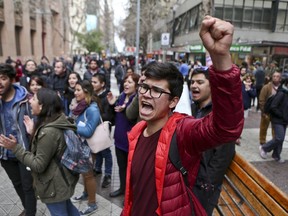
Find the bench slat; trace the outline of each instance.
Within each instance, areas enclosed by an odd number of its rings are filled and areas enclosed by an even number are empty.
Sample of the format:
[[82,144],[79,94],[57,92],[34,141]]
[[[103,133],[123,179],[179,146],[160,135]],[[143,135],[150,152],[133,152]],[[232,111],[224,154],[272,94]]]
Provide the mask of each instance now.
[[246,161],[243,157],[236,153],[234,159],[233,157],[233,161],[239,165],[245,172],[249,174],[251,178],[267,192],[270,196],[274,198],[276,202],[280,205],[288,212],[288,196],[275,185],[270,181],[262,174],[250,163]]
[[[251,204],[257,211],[259,213],[265,208],[274,215],[281,215],[286,214],[288,213],[280,204],[256,182],[254,180],[248,173],[254,172],[251,169],[251,172],[247,172],[247,170],[243,170],[235,161],[232,161],[229,170],[231,170],[237,177],[233,179],[235,180],[232,180],[235,185],[241,192],[244,196]],[[263,176],[262,183],[265,182],[269,181]],[[229,176],[230,180],[233,176]],[[239,184],[242,183],[244,184]]]
[[253,209],[246,200],[241,194],[238,190],[229,179],[228,180],[226,175],[225,178],[225,182],[223,186],[223,188],[233,201],[239,210],[239,214],[236,215],[240,215],[240,213],[243,215],[252,215],[256,212],[253,211]]
[[[234,172],[233,172],[229,169],[226,173],[226,174],[228,177],[233,183],[235,187],[239,190],[243,197],[245,197],[247,203],[248,202],[251,206],[251,210],[259,214],[260,215],[273,215],[265,208],[267,207],[263,206],[261,202],[255,197],[254,193],[252,193],[247,185],[243,184],[242,180],[240,180]],[[248,180],[244,181],[247,182],[247,181]],[[242,176],[241,177],[242,179]]]

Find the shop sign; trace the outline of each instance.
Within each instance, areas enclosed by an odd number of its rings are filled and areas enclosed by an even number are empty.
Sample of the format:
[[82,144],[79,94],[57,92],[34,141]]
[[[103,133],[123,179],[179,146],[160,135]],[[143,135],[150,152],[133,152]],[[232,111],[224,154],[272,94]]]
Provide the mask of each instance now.
[[191,45],[189,48],[191,53],[205,53],[205,49],[203,45]]
[[252,51],[252,47],[250,46],[236,45],[232,45],[230,48],[230,52],[250,52]]

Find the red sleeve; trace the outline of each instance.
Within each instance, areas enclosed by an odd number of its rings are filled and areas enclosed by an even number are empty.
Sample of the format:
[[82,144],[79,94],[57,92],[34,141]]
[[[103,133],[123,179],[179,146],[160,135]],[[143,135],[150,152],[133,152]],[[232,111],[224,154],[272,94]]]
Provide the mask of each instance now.
[[241,135],[244,123],[244,119],[241,87],[240,72],[237,66],[233,65],[233,67],[228,71],[215,71],[212,65],[209,69],[212,100],[212,112],[208,115],[200,119],[196,119],[189,117],[183,119],[177,128],[177,140],[187,152],[191,154],[197,154],[207,149],[215,147],[220,144],[229,142],[237,139]]

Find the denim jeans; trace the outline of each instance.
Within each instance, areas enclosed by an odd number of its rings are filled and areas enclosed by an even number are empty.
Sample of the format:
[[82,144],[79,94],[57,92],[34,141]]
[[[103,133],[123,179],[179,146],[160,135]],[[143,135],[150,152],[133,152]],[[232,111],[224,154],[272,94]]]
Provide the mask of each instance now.
[[273,139],[263,145],[262,146],[262,147],[265,152],[269,152],[273,150],[273,152],[272,157],[278,159],[282,158],[280,156],[280,155],[282,151],[283,143],[285,138],[286,130],[287,125],[271,123],[274,130],[274,135],[275,135]]
[[28,216],[35,216],[36,214],[36,209],[37,201],[35,195],[35,193],[33,187],[33,181],[32,177],[31,172],[26,169],[26,167],[15,158],[16,159],[2,160],[1,159],[1,164],[4,169],[5,170],[15,189],[19,197],[26,212],[25,215]]
[[61,202],[53,203],[46,204],[47,207],[51,215],[52,216],[80,216],[80,214],[78,210],[72,203],[70,199],[66,200]]
[[93,168],[97,171],[101,171],[102,169],[103,159],[105,159],[105,175],[112,175],[112,164],[113,166],[112,156],[110,148],[107,148],[97,153],[96,156],[95,168]]

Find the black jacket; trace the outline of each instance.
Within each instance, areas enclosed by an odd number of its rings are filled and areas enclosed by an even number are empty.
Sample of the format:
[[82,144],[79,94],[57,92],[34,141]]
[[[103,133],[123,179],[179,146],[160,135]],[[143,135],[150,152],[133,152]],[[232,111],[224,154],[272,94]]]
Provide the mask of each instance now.
[[281,124],[288,124],[288,89],[286,89],[281,86],[279,89],[272,102],[270,110],[270,118],[272,123]]
[[[221,185],[225,174],[226,170],[230,164],[235,154],[235,142],[233,142],[228,144],[224,144],[216,148],[208,150],[203,153],[203,157],[200,163],[200,168],[197,176],[196,185],[203,183],[201,182],[210,183],[214,185],[217,186]],[[212,110],[212,103],[209,104],[205,107],[201,109],[198,108],[197,103],[193,103],[192,106],[192,115],[196,118],[201,118],[209,114]]]

